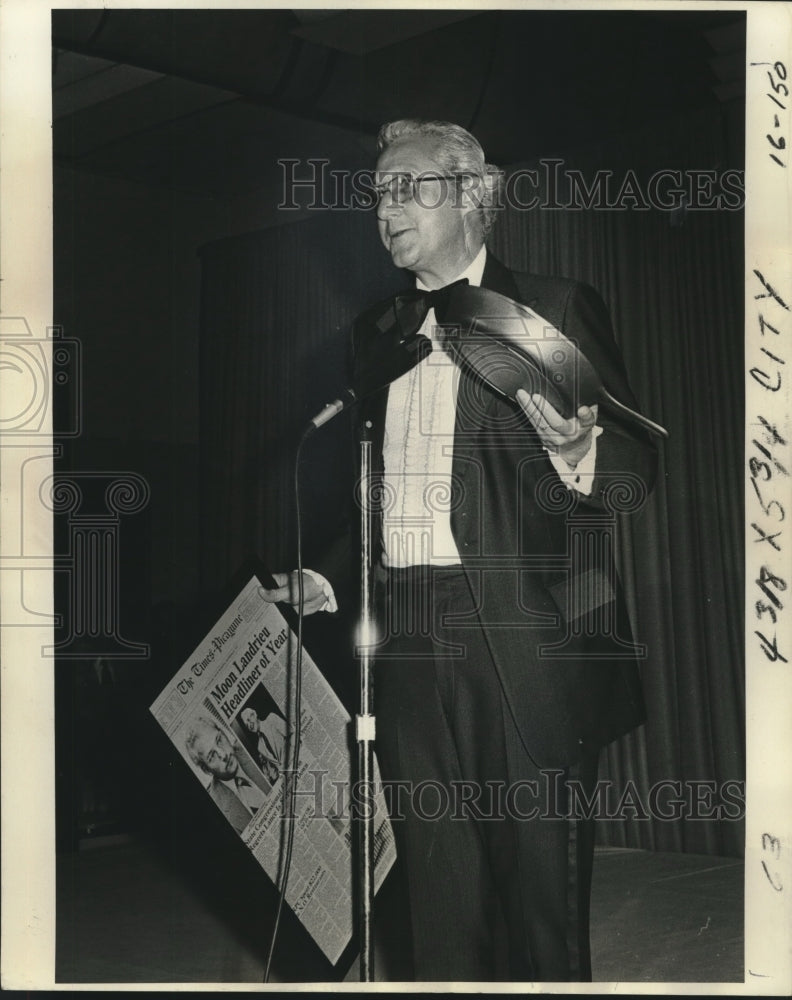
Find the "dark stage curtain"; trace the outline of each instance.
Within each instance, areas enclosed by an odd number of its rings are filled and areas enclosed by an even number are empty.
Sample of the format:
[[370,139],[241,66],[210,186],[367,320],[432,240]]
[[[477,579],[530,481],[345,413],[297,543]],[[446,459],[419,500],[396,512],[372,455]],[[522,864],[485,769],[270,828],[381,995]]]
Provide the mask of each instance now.
[[[533,211],[529,214],[505,210],[494,231],[493,249],[514,268],[577,278],[597,287],[608,305],[632,385],[645,413],[669,429],[670,439],[661,445],[661,464],[657,487],[643,510],[620,525],[620,567],[638,637],[648,650],[642,673],[650,719],[642,729],[609,748],[601,776],[614,782],[610,798],[616,806],[624,794],[626,820],[614,819],[600,827],[600,837],[609,844],[716,854],[742,854],[744,828],[732,819],[739,807],[719,801],[724,783],[744,781],[743,537],[742,470],[744,424],[743,389],[743,212],[722,210],[658,211],[646,210]],[[742,165],[729,151],[735,145],[730,114],[719,116],[697,114],[607,148],[588,150],[566,166],[580,169],[591,186],[597,168],[611,168],[614,201],[629,169],[633,169],[643,193],[653,172],[662,169],[721,171]],[[650,789],[663,781],[680,782],[689,817],[684,823],[642,818],[629,804],[633,781],[644,806],[650,802]],[[656,812],[671,815],[675,786],[665,786],[658,796]],[[704,818],[723,806],[723,821]]]
[[[609,306],[634,391],[646,413],[668,428],[657,487],[642,511],[618,527],[619,561],[638,638],[648,648],[643,673],[650,718],[645,727],[607,749],[601,776],[613,783],[607,801],[614,807],[624,798],[621,816],[600,825],[599,840],[610,845],[730,855],[742,854],[743,825],[734,819],[740,805],[721,801],[725,783],[744,779],[743,556],[742,465],[743,439],[743,220],[741,211],[695,209],[686,210],[504,210],[492,237],[492,250],[513,268],[577,278],[596,286]],[[202,586],[219,587],[254,553],[275,569],[293,565],[294,509],[290,468],[297,428],[343,387],[349,322],[365,305],[394,290],[398,280],[379,245],[372,213],[333,211],[299,223],[212,244],[203,250],[202,356]],[[597,168],[612,170],[616,192],[629,169],[643,185],[654,170],[740,168],[731,115],[708,112],[567,159],[591,181]],[[310,552],[345,507],[344,487],[354,463],[341,419],[313,439],[305,461],[306,548]],[[655,804],[669,819],[651,815],[651,788],[667,781]],[[681,799],[682,818],[675,819],[673,800]]]
[[[350,323],[365,302],[386,295],[393,286],[393,272],[380,245],[372,215],[327,213],[306,221],[212,243],[202,250],[202,323],[201,338],[202,586],[212,586],[228,578],[252,555],[259,555],[273,571],[292,565],[295,555],[293,461],[296,443],[308,419],[345,388]],[[356,458],[344,445],[349,436],[343,415],[308,442],[303,454],[302,494],[305,500],[304,544],[308,553],[323,540],[346,503],[347,475]]]

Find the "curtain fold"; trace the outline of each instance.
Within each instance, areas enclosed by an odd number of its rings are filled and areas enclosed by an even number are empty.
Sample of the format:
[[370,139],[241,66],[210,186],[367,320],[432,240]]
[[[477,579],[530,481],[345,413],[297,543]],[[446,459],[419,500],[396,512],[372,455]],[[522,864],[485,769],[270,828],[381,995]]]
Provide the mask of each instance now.
[[[668,428],[671,438],[661,446],[659,483],[642,511],[618,525],[618,558],[638,639],[648,647],[642,670],[650,718],[646,726],[610,747],[604,755],[602,778],[611,783],[610,804],[625,798],[621,815],[599,825],[602,844],[719,854],[741,854],[743,834],[738,805],[725,803],[728,815],[715,815],[725,783],[744,780],[743,549],[742,470],[743,432],[743,220],[741,211],[520,210],[505,208],[490,241],[495,254],[516,269],[578,278],[595,286],[608,304],[633,388],[646,414]],[[202,251],[201,408],[203,587],[220,587],[252,553],[276,570],[294,564],[293,452],[299,427],[345,386],[347,337],[352,318],[366,305],[395,290],[399,281],[378,241],[373,213],[333,211],[303,222],[211,244]],[[742,167],[729,159],[736,116],[726,108],[722,114],[691,115],[568,158],[566,164],[592,176],[597,169],[634,170],[642,178],[661,168],[705,170]],[[345,487],[355,465],[341,417],[309,441],[303,475],[307,549],[320,544],[346,509]],[[672,815],[676,787],[689,814],[673,819],[639,815],[661,789],[655,811]]]
[[[607,844],[718,854],[742,854],[744,829],[733,801],[745,776],[743,600],[744,580],[742,467],[743,447],[743,212],[689,209],[685,212],[600,209],[520,212],[506,208],[494,231],[493,250],[512,267],[539,273],[556,273],[586,281],[599,290],[608,305],[633,388],[645,413],[669,429],[670,439],[661,445],[659,482],[643,510],[618,525],[619,565],[638,639],[648,647],[642,670],[649,715],[645,728],[608,748],[600,777],[612,784],[608,801],[623,804],[623,819],[617,816],[599,827],[600,840]],[[631,168],[642,181],[658,169],[717,170],[742,164],[726,161],[730,119],[726,111],[722,117],[697,114],[615,145],[585,151],[564,167],[579,169],[590,181],[599,167],[611,169],[617,182]],[[681,821],[665,821],[654,813],[673,815],[677,788],[688,815]],[[631,786],[638,791],[638,809],[630,808]],[[655,802],[646,820],[639,811]]]

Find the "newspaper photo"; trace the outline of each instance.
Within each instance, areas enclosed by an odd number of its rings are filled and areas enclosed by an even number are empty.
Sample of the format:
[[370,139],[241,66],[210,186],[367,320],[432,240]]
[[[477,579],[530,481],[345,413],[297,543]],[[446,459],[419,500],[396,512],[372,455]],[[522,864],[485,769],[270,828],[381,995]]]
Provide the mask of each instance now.
[[[279,889],[282,883],[286,817],[295,824],[294,845],[285,899],[327,958],[335,964],[352,937],[354,902],[352,894],[354,856],[352,828],[355,804],[349,730],[350,717],[308,653],[302,650],[301,742],[293,800],[290,779],[294,772],[295,710],[292,691],[297,665],[297,640],[278,608],[260,597],[261,583],[254,576],[186,661],[150,709],[217,806]],[[397,855],[377,768],[373,800],[374,818],[375,890],[379,888]]]

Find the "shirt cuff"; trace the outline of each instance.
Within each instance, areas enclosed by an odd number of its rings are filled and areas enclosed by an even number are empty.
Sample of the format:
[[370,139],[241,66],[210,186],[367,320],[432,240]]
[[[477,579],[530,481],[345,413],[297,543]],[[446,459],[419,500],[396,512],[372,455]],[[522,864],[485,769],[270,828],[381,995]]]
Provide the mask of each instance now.
[[333,613],[338,610],[337,602],[332,588],[330,584],[321,574],[309,569],[304,569],[303,572],[309,576],[321,586],[326,598],[325,603],[317,610]]
[[558,455],[548,451],[548,456],[560,478],[568,487],[585,496],[591,496],[596,465],[597,439],[603,432],[603,427],[595,426],[592,433],[592,440],[588,452],[583,456],[573,470],[564,459]]

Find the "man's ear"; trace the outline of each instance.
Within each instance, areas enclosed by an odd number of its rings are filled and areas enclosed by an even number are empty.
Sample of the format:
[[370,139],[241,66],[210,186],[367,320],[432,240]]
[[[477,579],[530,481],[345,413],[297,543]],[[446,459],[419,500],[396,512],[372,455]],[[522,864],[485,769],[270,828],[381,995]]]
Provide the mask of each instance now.
[[485,192],[483,179],[476,175],[462,175],[459,181],[457,191],[457,204],[463,214],[467,214],[480,208],[484,200]]

